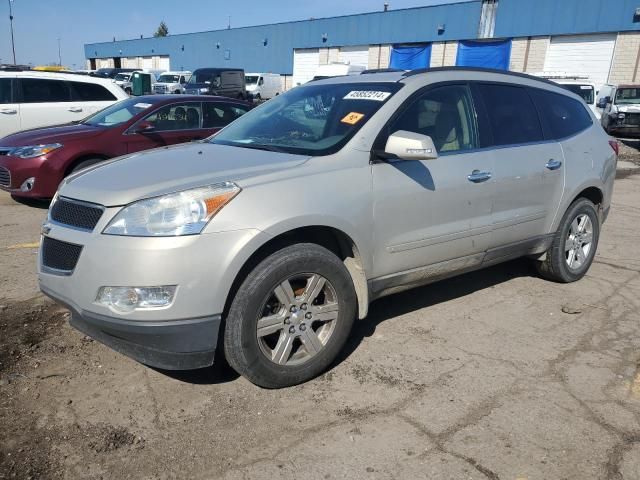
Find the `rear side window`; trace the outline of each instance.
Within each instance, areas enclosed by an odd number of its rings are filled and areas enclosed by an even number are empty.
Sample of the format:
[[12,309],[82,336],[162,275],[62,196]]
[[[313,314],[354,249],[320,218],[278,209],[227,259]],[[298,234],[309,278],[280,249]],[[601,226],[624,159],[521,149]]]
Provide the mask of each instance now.
[[0,104],[7,104],[12,103],[11,78],[0,78]]
[[225,126],[241,116],[249,110],[245,107],[240,105],[232,104],[205,102],[203,105],[203,128],[219,128]]
[[74,100],[83,101],[114,101],[118,99],[103,86],[97,84],[82,82],[69,82],[71,86]]
[[485,104],[493,136],[493,144],[497,146],[519,144],[540,141],[544,139],[542,128],[534,105],[525,88],[509,85],[487,84],[480,84],[479,89]]
[[69,86],[65,81],[48,79],[21,78],[19,80],[22,91],[22,103],[46,103],[67,102],[71,101]]
[[578,101],[564,95],[537,89],[530,89],[530,93],[540,113],[546,136],[552,139],[559,139],[571,136],[584,130],[591,126],[593,122],[584,105]]

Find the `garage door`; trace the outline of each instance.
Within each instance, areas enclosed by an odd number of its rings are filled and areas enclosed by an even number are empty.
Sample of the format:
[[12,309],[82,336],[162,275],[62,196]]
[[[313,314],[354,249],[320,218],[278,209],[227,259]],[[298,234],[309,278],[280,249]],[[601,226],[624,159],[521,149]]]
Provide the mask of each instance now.
[[607,83],[615,46],[616,34],[599,34],[595,35],[587,35],[552,37],[546,57],[544,68],[545,72],[564,72],[589,76],[598,86]]
[[366,69],[368,66],[369,50],[369,46],[346,46],[344,47],[340,47],[339,54],[339,62],[353,65],[357,65],[364,66]]
[[159,70],[168,71],[170,70],[170,57],[168,56],[160,56],[158,60],[158,68]]
[[294,86],[306,83],[314,77],[319,65],[319,49],[296,49],[294,53],[293,80]]
[[146,70],[150,70],[153,69],[153,57],[142,57],[142,68]]

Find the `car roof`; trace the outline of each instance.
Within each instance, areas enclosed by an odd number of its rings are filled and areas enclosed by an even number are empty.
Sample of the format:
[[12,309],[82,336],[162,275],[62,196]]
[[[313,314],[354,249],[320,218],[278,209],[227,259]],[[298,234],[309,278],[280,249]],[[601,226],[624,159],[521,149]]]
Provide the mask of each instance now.
[[41,78],[74,81],[88,83],[94,83],[106,85],[112,84],[112,79],[108,79],[101,77],[97,77],[89,75],[85,75],[69,72],[55,72],[47,71],[25,70],[18,71],[4,70],[0,70],[0,76],[5,77],[20,77]]

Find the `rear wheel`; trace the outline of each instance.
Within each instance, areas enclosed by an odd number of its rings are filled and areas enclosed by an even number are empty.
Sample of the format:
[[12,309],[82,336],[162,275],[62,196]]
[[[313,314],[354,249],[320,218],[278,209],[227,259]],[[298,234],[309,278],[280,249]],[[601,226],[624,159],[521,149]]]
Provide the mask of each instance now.
[[538,269],[541,275],[548,279],[564,283],[572,282],[580,279],[585,275],[594,259],[599,239],[600,227],[599,219],[595,205],[589,200],[585,198],[580,198],[573,203],[566,212],[556,233],[551,247],[546,253],[546,259],[537,263]]
[[350,275],[339,258],[326,249],[314,244],[299,244],[282,249],[266,258],[249,274],[236,293],[227,317],[224,335],[224,349],[227,360],[234,369],[253,383],[266,388],[277,388],[295,385],[306,381],[322,373],[336,357],[347,339],[356,313],[356,296]]

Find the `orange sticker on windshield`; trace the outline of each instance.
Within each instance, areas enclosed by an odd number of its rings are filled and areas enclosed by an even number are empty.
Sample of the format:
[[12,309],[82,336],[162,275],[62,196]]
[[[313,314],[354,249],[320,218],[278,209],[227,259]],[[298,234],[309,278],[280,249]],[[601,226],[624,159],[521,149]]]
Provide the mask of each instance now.
[[365,115],[361,113],[353,112],[351,112],[341,119],[341,122],[344,123],[351,125],[354,125],[360,121]]

